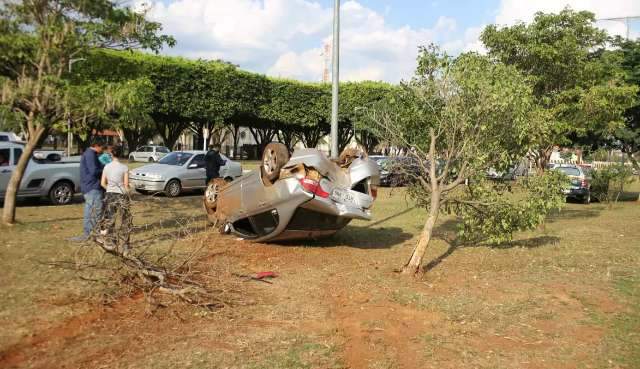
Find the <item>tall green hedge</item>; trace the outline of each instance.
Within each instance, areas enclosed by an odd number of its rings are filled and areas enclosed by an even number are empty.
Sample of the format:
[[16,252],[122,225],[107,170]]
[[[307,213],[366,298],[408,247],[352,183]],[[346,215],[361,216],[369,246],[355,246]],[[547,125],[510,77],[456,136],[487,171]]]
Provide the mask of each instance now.
[[[282,133],[290,139],[294,134],[306,144],[316,146],[319,138],[328,132],[331,110],[331,90],[328,84],[303,82],[292,80],[272,78],[242,70],[229,63],[218,61],[190,60],[178,57],[158,56],[140,52],[96,51],[85,60],[75,64],[71,80],[80,83],[87,80],[104,80],[110,82],[121,82],[145,77],[156,87],[151,100],[150,115],[155,123],[157,130],[167,145],[173,145],[182,130],[192,123],[211,128],[216,124],[232,124],[246,126],[256,130],[270,130],[274,133]],[[380,82],[350,82],[341,84],[340,118],[341,148],[347,143],[356,131],[370,131],[361,117],[364,109],[383,98],[394,86]]]

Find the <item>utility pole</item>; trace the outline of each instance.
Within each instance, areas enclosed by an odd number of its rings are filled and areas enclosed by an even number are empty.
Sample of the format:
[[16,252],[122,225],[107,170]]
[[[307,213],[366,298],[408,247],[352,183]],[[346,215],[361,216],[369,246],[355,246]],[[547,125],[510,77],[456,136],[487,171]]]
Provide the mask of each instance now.
[[[72,122],[71,117],[67,117],[67,156],[71,156],[72,154],[73,139],[72,128]],[[70,59],[68,62],[68,66],[69,74],[71,74],[72,70],[72,66],[75,62],[87,60],[84,58],[73,58],[75,59]]]
[[339,155],[338,150],[338,118],[339,96],[339,39],[340,17],[340,0],[335,0],[333,26],[333,39],[332,62],[332,107],[331,130],[331,159],[338,159]]

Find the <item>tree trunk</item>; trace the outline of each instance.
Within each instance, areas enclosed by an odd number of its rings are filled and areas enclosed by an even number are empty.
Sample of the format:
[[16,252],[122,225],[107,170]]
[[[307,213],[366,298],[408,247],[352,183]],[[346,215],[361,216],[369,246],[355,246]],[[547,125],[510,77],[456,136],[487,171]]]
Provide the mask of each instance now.
[[633,155],[633,153],[627,151],[626,153],[628,158],[632,164],[632,165],[636,170],[640,170],[640,165]]
[[249,129],[253,137],[257,144],[258,148],[258,157],[262,156],[262,153],[267,144],[271,143],[273,139],[276,134],[276,129],[270,128],[250,128]]
[[417,244],[414,249],[410,258],[407,263],[403,266],[402,271],[403,274],[409,274],[413,275],[421,273],[421,269],[422,262],[432,236],[433,230],[434,227],[439,215],[440,200],[440,196],[439,192],[432,193],[431,203],[428,216]]
[[317,125],[311,127],[307,126],[302,128],[299,134],[301,142],[302,141],[306,148],[317,148],[319,141],[328,133],[325,129],[324,130],[319,122]]
[[278,131],[278,138],[280,142],[284,144],[288,148],[289,152],[293,152],[293,149],[298,140],[297,134],[294,130],[287,128],[283,130],[282,129]]
[[38,126],[35,131],[35,135],[31,135],[28,139],[21,156],[9,181],[5,195],[2,219],[3,223],[9,225],[14,224],[15,222],[16,199],[20,184],[29,161],[37,144],[45,131],[45,127]]
[[[238,159],[238,143],[240,134],[239,130],[241,126],[234,124],[233,123],[231,133],[233,141],[233,159]],[[240,159],[242,159],[241,156],[240,154]]]
[[360,131],[358,135],[356,135],[356,139],[359,144],[364,148],[367,154],[371,154],[379,144],[379,140],[373,133],[366,131]]
[[350,125],[345,127],[346,126],[339,127],[338,134],[339,141],[338,146],[339,152],[341,152],[350,144],[352,139],[354,135],[354,131],[351,125]]
[[536,166],[536,170],[539,175],[544,174],[550,161],[550,157],[553,151],[553,147],[543,149],[538,149],[535,154],[535,158],[534,158]]

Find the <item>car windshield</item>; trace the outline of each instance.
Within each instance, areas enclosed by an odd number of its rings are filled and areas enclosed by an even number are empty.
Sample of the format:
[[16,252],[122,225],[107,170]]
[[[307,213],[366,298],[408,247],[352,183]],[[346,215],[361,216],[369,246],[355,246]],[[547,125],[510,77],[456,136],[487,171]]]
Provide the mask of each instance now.
[[558,170],[566,175],[571,176],[580,176],[580,171],[578,168],[570,167],[560,167],[556,169]]
[[168,148],[164,147],[159,147],[155,150],[158,152],[163,153],[168,153],[171,151]]
[[163,164],[181,166],[185,164],[192,156],[193,155],[189,153],[179,152],[174,152],[167,155],[158,161],[158,163]]

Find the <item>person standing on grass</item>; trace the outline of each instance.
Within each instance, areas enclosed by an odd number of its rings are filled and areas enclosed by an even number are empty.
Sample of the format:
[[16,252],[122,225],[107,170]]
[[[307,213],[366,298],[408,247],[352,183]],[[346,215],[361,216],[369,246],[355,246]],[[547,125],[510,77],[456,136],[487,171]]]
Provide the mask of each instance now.
[[[118,160],[119,153],[117,148],[112,148],[112,161],[106,165],[102,173],[101,182],[101,186],[105,189],[106,193],[104,203],[104,211],[101,223],[100,239],[97,241],[102,241],[105,248],[114,249],[118,242],[122,240],[122,253],[127,252],[129,247],[129,236],[132,220],[130,210],[130,202],[128,194],[129,186],[129,182],[128,167]],[[121,228],[115,233],[116,215],[120,214]]]
[[206,180],[205,185],[208,185],[210,181],[216,178],[220,178],[220,167],[225,165],[226,161],[222,159],[221,155],[219,153],[219,146],[215,145],[210,145],[208,151],[205,156],[206,176]]
[[85,201],[83,219],[83,235],[71,238],[72,241],[81,242],[87,241],[90,237],[102,212],[103,191],[100,183],[103,167],[98,158],[103,151],[103,143],[97,139],[93,139],[90,148],[85,151],[81,157],[80,168],[81,191]]

